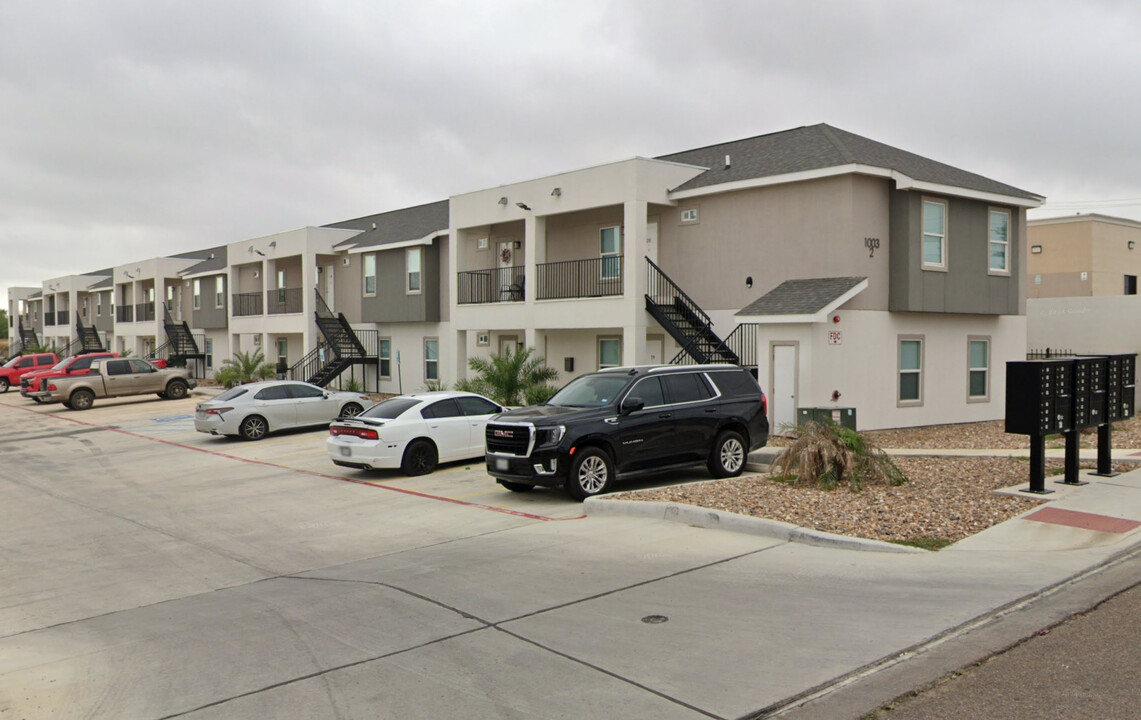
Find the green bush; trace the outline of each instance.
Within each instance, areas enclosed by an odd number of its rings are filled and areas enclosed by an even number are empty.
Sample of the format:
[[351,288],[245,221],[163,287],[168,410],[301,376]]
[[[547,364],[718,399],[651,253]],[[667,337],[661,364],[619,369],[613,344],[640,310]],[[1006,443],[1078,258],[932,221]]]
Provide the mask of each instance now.
[[260,380],[270,379],[276,377],[276,370],[274,364],[266,360],[261,350],[257,349],[252,353],[236,352],[233,357],[224,361],[215,376],[216,381],[227,388],[231,388],[237,385]]

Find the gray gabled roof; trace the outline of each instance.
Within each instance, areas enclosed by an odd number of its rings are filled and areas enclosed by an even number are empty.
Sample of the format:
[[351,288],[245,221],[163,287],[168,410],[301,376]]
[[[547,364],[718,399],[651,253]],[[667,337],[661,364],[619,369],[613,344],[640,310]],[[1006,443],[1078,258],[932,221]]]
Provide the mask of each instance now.
[[866,277],[835,277],[791,280],[785,281],[735,314],[739,316],[810,315],[818,313],[866,281]]
[[[856,164],[894,170],[918,181],[1033,200],[1042,200],[1039,195],[824,124],[818,124],[662,156],[656,159],[705,167],[710,169],[673,190],[686,190],[728,183]],[[725,155],[730,156],[730,167],[725,167]]]
[[224,245],[196,252],[193,256],[189,255],[175,256],[184,259],[202,258],[200,262],[181,271],[179,275],[189,276],[218,271],[224,271],[228,265],[228,255],[227,246]]
[[336,244],[333,249],[342,250],[358,247],[370,247],[421,239],[435,232],[448,231],[450,219],[448,199],[426,204],[329,224],[323,227],[362,230],[361,234]]

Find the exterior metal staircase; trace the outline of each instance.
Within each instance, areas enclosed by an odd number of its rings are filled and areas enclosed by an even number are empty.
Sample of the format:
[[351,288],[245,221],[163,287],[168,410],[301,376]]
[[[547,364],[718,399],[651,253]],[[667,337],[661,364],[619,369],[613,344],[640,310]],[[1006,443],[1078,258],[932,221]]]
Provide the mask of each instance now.
[[679,358],[687,357],[696,364],[721,363],[741,365],[740,356],[712,330],[712,319],[652,261],[646,257],[649,272],[646,300],[646,310],[682,347],[682,351],[670,362],[681,365]]
[[193,334],[186,322],[178,322],[173,319],[164,304],[164,327],[167,337],[167,342],[157,348],[147,356],[147,360],[161,359],[166,361],[169,366],[178,367],[186,365],[189,360],[199,360],[205,363],[205,339],[203,334]]
[[356,364],[379,364],[376,331],[357,333],[342,313],[335,314],[330,310],[320,294],[316,291],[316,324],[324,338],[317,347],[290,368],[288,375],[290,379],[302,380],[321,387],[325,387],[347,369]]
[[72,354],[77,354],[95,352],[105,352],[106,349],[100,336],[94,325],[84,325],[79,314],[80,313],[76,313],[76,318],[77,340],[71,344],[76,345],[78,342],[78,347],[72,350]]
[[40,347],[40,342],[34,327],[25,325],[22,318],[19,327],[20,343],[22,347],[22,353],[31,352],[36,348]]
[[[739,324],[725,339],[725,344],[739,357],[739,365],[752,371],[755,377],[758,369],[757,356],[757,337],[758,325],[754,323]],[[699,364],[683,348],[675,357],[670,360],[670,364],[685,365]]]

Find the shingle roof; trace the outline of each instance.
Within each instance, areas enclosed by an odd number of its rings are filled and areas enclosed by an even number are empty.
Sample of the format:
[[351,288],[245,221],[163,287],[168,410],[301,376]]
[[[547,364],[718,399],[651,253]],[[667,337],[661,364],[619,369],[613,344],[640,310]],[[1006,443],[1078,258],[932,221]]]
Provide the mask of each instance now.
[[[657,159],[711,168],[674,190],[685,190],[726,183],[854,164],[858,164],[894,170],[916,180],[977,191],[1037,200],[1042,198],[1033,193],[824,124],[818,124],[662,156]],[[730,155],[730,167],[725,168],[725,155]]]
[[346,249],[350,247],[371,247],[424,238],[433,232],[445,230],[449,227],[449,200],[445,200],[329,224],[323,227],[362,230],[361,234],[336,244],[334,249]]
[[226,269],[228,264],[228,254],[227,247],[225,245],[198,252],[197,256],[203,258],[201,262],[191,266],[180,272],[180,275],[190,276],[215,271],[222,271]]
[[799,315],[810,315],[821,311],[867,279],[863,277],[836,277],[790,280],[782,283],[768,293],[734,314],[741,316]]

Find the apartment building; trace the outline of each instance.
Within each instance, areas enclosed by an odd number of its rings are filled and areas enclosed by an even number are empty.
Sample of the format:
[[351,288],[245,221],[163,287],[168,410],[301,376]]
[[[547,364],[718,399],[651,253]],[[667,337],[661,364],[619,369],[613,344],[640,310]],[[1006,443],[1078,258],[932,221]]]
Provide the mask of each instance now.
[[1121,296],[1138,294],[1138,277],[1141,273],[1141,222],[1097,214],[1080,214],[1071,216],[1028,221],[1027,239],[1030,249],[1027,265],[1028,298]]
[[[209,374],[235,352],[259,349],[287,375],[324,384],[348,376],[379,393],[407,392],[465,377],[469,358],[533,346],[566,379],[604,367],[661,362],[733,362],[754,368],[770,399],[773,425],[794,421],[799,406],[857,407],[861,429],[994,419],[1004,416],[1003,363],[1025,355],[1026,209],[1043,203],[1038,195],[826,125],[814,125],[653,158],[640,157],[460,194],[441,201],[111,269],[117,312],[111,335],[118,348],[158,354],[164,337]],[[46,311],[42,289],[20,297],[29,320]],[[166,318],[159,318],[152,303],[165,296]],[[117,314],[130,306],[130,320]]]

